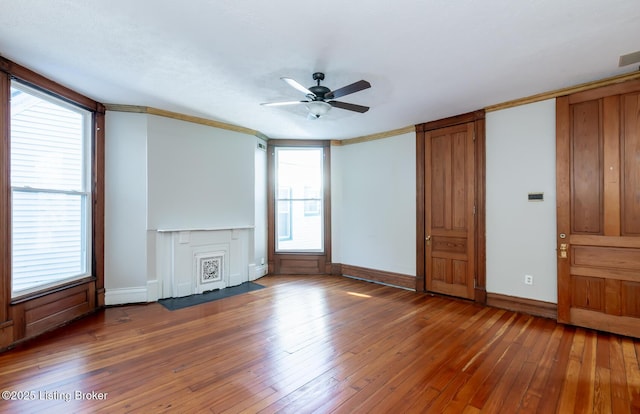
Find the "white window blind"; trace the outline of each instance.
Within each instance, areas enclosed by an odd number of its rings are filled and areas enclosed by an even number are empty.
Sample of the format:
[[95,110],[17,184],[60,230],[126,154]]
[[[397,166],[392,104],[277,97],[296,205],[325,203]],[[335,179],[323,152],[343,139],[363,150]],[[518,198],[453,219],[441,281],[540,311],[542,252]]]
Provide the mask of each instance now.
[[11,91],[11,153],[12,221],[12,290],[14,296],[29,292],[88,275],[90,259],[89,237],[90,225],[90,198],[88,174],[89,170],[88,133],[90,113],[13,81]]

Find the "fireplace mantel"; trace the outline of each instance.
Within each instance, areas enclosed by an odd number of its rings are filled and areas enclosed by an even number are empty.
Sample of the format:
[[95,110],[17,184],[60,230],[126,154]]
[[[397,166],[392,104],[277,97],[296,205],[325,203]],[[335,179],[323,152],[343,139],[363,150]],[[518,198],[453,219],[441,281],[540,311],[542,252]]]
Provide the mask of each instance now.
[[160,284],[159,298],[180,297],[238,285],[254,279],[252,269],[255,265],[250,258],[253,250],[251,245],[253,226],[236,226],[230,227],[171,229],[156,229],[156,267]]
[[184,232],[207,231],[214,231],[237,230],[241,230],[254,229],[254,226],[226,226],[224,227],[214,227],[192,228],[166,229],[159,229],[155,230],[159,233],[176,232]]

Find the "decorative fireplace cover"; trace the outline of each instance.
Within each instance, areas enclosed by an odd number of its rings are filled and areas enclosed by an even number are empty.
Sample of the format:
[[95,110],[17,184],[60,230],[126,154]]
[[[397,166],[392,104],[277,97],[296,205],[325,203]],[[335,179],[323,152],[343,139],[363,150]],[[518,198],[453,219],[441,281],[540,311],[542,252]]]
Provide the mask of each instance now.
[[197,290],[199,293],[203,291],[212,289],[223,288],[226,286],[224,267],[224,263],[225,251],[218,251],[216,252],[202,252],[194,254],[194,258],[196,262],[196,278],[198,286]]

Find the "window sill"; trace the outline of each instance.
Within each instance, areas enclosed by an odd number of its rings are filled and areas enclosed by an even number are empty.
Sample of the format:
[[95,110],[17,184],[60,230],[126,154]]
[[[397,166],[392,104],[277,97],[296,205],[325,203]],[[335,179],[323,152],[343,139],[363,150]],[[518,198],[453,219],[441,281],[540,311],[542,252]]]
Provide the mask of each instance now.
[[78,286],[97,280],[94,276],[88,276],[82,278],[73,280],[62,284],[50,287],[44,288],[40,290],[13,297],[10,302],[11,305],[16,305],[22,303],[45,296],[54,293],[58,292]]

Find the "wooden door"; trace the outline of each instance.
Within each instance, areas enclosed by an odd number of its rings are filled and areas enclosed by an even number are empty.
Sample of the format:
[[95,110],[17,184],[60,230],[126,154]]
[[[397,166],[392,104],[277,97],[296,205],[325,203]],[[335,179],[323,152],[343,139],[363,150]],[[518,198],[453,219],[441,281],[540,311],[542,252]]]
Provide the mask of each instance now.
[[558,282],[558,321],[631,336],[640,337],[640,80],[579,93],[557,99],[557,124]]
[[474,223],[475,205],[475,165],[474,122],[462,124],[425,132],[425,175],[425,259],[426,289],[431,291],[470,299],[474,298],[475,255],[475,227]]

